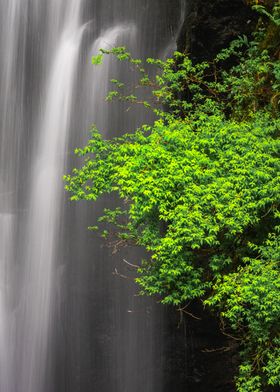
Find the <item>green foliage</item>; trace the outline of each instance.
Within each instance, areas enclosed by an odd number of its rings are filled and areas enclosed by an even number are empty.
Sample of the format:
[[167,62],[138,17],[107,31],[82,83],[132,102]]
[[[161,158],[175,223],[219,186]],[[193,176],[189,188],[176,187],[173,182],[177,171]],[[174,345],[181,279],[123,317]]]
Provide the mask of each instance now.
[[278,4],[276,3],[273,9],[272,13],[271,13],[267,10],[265,6],[261,5],[258,4],[253,6],[252,8],[261,14],[266,16],[271,22],[277,26],[280,26],[280,6],[279,2]]
[[214,295],[206,301],[208,305],[222,307],[222,317],[227,320],[235,332],[244,336],[242,356],[245,362],[240,366],[240,376],[238,380],[238,391],[261,391],[263,385],[280,386],[280,333],[279,329],[280,315],[280,246],[279,227],[275,227],[276,233],[270,234],[264,245],[258,247],[249,245],[257,256],[253,258],[247,257],[243,259],[236,271],[218,278],[214,286]]
[[164,297],[163,302],[176,304],[202,295],[207,285],[203,279],[208,266],[208,259],[205,266],[201,259],[201,252],[212,256],[210,265],[215,274],[224,266],[224,258],[217,260],[214,268],[214,255],[227,255],[227,261],[233,250],[228,251],[228,242],[237,247],[243,240],[242,236],[246,228],[259,224],[264,214],[272,214],[279,202],[280,179],[278,175],[280,163],[277,157],[280,145],[275,135],[279,127],[280,122],[262,114],[249,123],[239,123],[227,120],[221,115],[206,116],[200,112],[197,118],[193,117],[192,122],[176,119],[165,122],[161,120],[156,121],[152,128],[148,127],[131,135],[109,141],[102,140],[100,134],[95,130],[87,147],[78,151],[80,155],[94,154],[81,169],[74,171],[74,175],[68,178],[68,188],[73,194],[72,199],[96,200],[103,193],[117,191],[121,199],[128,200],[127,209],[129,225],[123,228],[126,234],[132,236],[138,244],[144,246],[153,253],[152,262],[141,269],[138,281],[148,293],[159,293]]
[[[280,385],[279,291],[280,287],[279,264],[280,249],[279,242],[280,147],[279,134],[280,125],[279,108],[280,64],[273,47],[263,47],[268,32],[262,27],[251,41],[246,37],[241,37],[220,53],[212,63],[193,64],[187,55],[175,52],[174,57],[165,61],[150,59],[144,61],[134,58],[122,47],[102,52],[93,58],[93,64],[100,64],[104,55],[113,55],[120,61],[125,61],[139,74],[139,83],[128,91],[120,80],[112,79],[114,90],[108,93],[107,100],[119,99],[130,104],[141,104],[158,116],[153,124],[144,126],[133,133],[109,140],[104,140],[98,130],[94,128],[87,146],[75,151],[83,160],[83,165],[65,177],[67,190],[71,192],[71,200],[97,200],[103,193],[118,193],[121,205],[115,210],[105,210],[99,221],[110,225],[103,233],[104,238],[110,236],[111,225],[117,226],[117,236],[121,242],[132,241],[147,250],[150,258],[137,263],[139,267],[137,280],[143,293],[160,295],[163,303],[181,305],[199,297],[221,316],[223,326],[231,330],[240,341],[242,362],[236,383],[238,392],[266,391],[267,386],[276,387]],[[150,100],[143,100],[139,91],[144,88],[150,90]],[[151,77],[145,68],[157,67],[156,76]],[[277,20],[276,7],[270,16]]]
[[92,57],[92,64],[94,65],[98,65],[102,64],[103,56],[102,54],[98,54],[98,55]]

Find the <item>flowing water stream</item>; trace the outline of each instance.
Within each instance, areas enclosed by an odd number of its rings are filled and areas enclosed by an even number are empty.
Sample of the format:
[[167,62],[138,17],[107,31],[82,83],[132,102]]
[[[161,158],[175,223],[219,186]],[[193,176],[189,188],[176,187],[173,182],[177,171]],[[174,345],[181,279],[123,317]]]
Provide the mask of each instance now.
[[174,46],[180,23],[182,0],[153,0],[0,0],[0,272],[0,392],[163,392],[163,350],[164,317],[161,311],[152,301],[134,296],[137,290],[132,282],[122,281],[114,275],[122,267],[122,257],[135,257],[135,250],[125,250],[119,255],[113,256],[98,237],[87,230],[87,226],[93,224],[104,208],[116,203],[110,198],[104,198],[94,206],[83,203],[75,204],[68,202],[63,187],[62,175],[79,162],[73,160],[73,149],[86,143],[90,126],[93,122],[109,137],[134,128],[150,118],[139,109],[124,114],[122,105],[114,104],[110,107],[104,101],[111,77],[123,77],[127,83],[133,83],[134,76],[124,71],[116,61],[108,58],[99,70],[90,64],[92,56],[100,49],[124,44],[137,56],[165,56]]

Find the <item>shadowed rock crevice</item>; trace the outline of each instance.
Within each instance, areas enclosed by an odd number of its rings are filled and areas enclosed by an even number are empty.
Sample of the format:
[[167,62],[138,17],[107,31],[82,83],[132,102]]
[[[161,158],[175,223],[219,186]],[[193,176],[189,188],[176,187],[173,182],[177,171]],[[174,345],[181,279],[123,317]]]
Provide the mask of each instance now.
[[235,38],[240,35],[249,34],[253,31],[256,23],[257,17],[256,13],[252,11],[251,7],[247,5],[244,0],[215,0],[211,1],[205,0],[191,0],[186,2],[185,7],[185,20],[178,41],[178,51],[189,52],[191,56],[195,61],[210,60],[223,48],[224,48]]

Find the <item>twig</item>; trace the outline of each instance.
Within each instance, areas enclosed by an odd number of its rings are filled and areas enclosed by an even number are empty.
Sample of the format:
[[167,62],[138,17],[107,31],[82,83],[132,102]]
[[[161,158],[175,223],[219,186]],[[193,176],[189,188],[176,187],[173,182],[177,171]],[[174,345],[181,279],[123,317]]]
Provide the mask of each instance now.
[[197,320],[202,320],[202,319],[185,310],[183,310],[179,309],[179,311],[188,315],[194,319]]
[[229,347],[220,347],[222,348],[210,349],[205,349],[201,350],[201,352],[206,353],[222,352],[227,352],[231,350],[233,348]]
[[115,267],[115,272],[114,270],[113,275],[119,276],[120,277],[124,279],[131,279],[127,276],[119,273]]
[[125,259],[123,259],[123,263],[124,262],[131,267],[138,269],[140,268],[140,266],[133,264],[129,262]]
[[240,341],[243,339],[235,337],[230,334],[227,333],[222,330],[221,329],[222,334],[226,336],[231,338],[232,339],[237,340],[235,341]]
[[180,308],[177,310],[181,313],[181,317],[183,312],[184,313],[193,318],[196,320],[200,320],[202,319],[196,316],[190,312],[189,313],[186,309],[186,307],[187,309],[190,304],[190,302],[183,307],[184,308]]

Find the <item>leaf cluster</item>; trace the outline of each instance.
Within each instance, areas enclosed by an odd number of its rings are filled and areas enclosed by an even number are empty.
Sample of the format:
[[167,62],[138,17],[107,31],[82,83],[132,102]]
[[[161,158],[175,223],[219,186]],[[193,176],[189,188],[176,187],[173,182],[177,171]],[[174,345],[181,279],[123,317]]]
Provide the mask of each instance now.
[[262,391],[265,385],[276,386],[280,384],[280,333],[279,329],[280,317],[280,303],[279,299],[280,285],[280,246],[279,227],[275,227],[275,233],[269,235],[264,245],[258,247],[251,245],[251,247],[256,254],[255,258],[245,257],[235,272],[223,276],[217,279],[214,288],[215,294],[206,301],[208,305],[222,307],[222,317],[229,322],[234,331],[244,338],[242,344],[242,355],[244,362],[240,367],[240,375],[237,381],[237,390],[241,392],[250,391],[255,392]]

